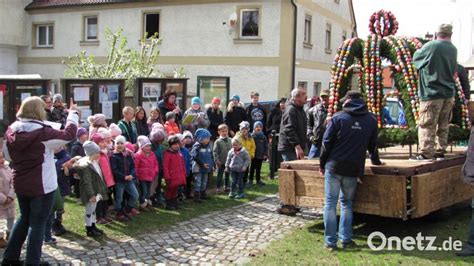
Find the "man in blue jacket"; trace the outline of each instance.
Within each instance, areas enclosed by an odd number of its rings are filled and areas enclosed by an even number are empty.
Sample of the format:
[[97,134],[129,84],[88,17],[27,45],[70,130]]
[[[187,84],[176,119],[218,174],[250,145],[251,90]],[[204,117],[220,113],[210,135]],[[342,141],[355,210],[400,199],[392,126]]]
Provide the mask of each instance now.
[[360,92],[356,91],[349,91],[343,99],[343,110],[335,114],[328,123],[323,139],[320,160],[320,173],[325,176],[325,199],[324,214],[325,236],[325,247],[331,251],[337,249],[337,228],[336,207],[340,191],[342,192],[341,201],[341,212],[339,237],[342,243],[342,248],[349,248],[355,246],[352,236],[352,203],[357,185],[357,178],[364,175],[366,155],[366,151],[369,151],[372,164],[377,165],[381,164],[378,154],[377,147],[377,122],[375,116],[369,112]]

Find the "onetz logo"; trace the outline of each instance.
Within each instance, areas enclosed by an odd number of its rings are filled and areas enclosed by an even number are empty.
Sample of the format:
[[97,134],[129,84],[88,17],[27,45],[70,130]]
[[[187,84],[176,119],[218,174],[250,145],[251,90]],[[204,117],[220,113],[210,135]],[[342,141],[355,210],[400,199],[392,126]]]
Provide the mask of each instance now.
[[[368,246],[371,250],[378,251],[385,249],[390,250],[402,250],[411,251],[416,249],[422,251],[460,251],[462,248],[462,240],[454,240],[450,237],[442,242],[442,245],[438,247],[439,246],[434,245],[437,237],[435,236],[423,236],[420,231],[416,236],[417,237],[408,236],[401,238],[396,236],[392,236],[387,238],[382,232],[376,231],[371,233],[368,237],[367,242]],[[374,243],[375,239],[380,239],[382,243]]]

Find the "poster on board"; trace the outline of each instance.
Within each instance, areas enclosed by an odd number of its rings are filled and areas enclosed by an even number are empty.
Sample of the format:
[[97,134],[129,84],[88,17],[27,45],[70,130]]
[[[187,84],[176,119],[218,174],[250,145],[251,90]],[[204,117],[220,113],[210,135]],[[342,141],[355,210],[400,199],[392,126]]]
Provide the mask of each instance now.
[[142,97],[147,98],[156,98],[160,97],[161,93],[161,83],[143,83],[142,86],[143,90],[142,91]]
[[118,103],[119,99],[119,85],[117,84],[110,84],[106,85],[99,85],[99,102],[101,103],[109,101],[113,103]]
[[112,119],[113,117],[113,103],[110,101],[105,101],[101,103],[102,107],[102,114],[104,114],[107,120],[108,119]]
[[75,102],[88,101],[90,101],[90,87],[74,87],[74,97],[73,97]]

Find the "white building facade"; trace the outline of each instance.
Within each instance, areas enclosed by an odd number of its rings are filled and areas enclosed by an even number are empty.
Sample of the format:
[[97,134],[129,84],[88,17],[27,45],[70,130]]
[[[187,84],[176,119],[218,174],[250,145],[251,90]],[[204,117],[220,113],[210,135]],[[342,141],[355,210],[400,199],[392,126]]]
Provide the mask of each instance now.
[[[130,48],[138,48],[140,39],[145,32],[157,32],[162,40],[158,62],[160,71],[164,73],[172,73],[175,68],[184,67],[188,83],[188,95],[215,95],[228,98],[234,94],[239,94],[244,102],[250,101],[250,91],[260,91],[261,101],[272,101],[289,95],[290,89],[298,84],[307,88],[309,96],[319,93],[318,88],[327,88],[330,78],[330,67],[336,51],[344,36],[349,39],[355,31],[355,21],[350,0],[268,0],[224,1],[212,0],[138,1],[89,0],[59,1],[26,1],[21,8],[17,1],[0,0],[20,15],[14,24],[25,29],[12,29],[5,34],[0,32],[0,60],[11,60],[10,68],[0,68],[0,74],[38,74],[51,80],[59,88],[59,79],[64,78],[65,66],[61,61],[84,50],[101,61],[105,61],[108,47],[104,32],[107,27],[114,32],[121,28]],[[294,20],[295,8],[297,12],[296,42],[294,47]],[[6,12],[2,6],[0,13]],[[8,19],[0,15],[0,20]],[[5,45],[6,40],[11,41]]]

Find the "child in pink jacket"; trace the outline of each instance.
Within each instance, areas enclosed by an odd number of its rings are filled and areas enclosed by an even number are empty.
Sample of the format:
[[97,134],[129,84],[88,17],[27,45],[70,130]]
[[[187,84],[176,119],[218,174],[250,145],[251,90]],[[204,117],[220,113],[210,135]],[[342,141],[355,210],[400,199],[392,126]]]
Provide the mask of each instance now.
[[140,205],[140,210],[146,211],[147,210],[153,210],[152,203],[150,199],[150,188],[153,181],[157,178],[159,170],[158,161],[155,155],[151,150],[151,141],[145,136],[138,136],[137,141],[139,147],[139,151],[135,154],[135,158],[134,162],[136,175],[139,181],[140,187],[140,195],[139,199]]
[[[15,193],[13,187],[12,175],[12,171],[5,163],[3,155],[3,152],[0,151],[0,219],[7,219],[7,229],[6,231],[8,235],[12,228],[14,223],[15,217]],[[0,230],[0,248],[5,248],[7,244],[4,235],[4,230]]]

